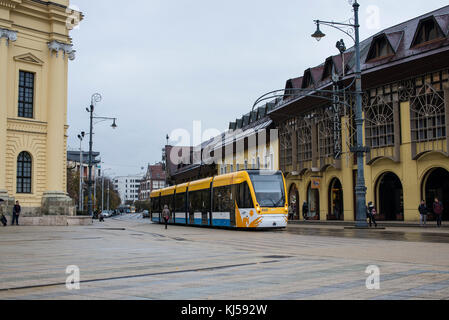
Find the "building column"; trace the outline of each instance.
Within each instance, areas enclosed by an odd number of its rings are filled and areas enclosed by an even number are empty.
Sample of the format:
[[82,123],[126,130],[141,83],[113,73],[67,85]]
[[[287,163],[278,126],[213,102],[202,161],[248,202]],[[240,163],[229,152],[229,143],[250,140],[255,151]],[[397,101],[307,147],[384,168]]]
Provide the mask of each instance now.
[[404,221],[419,221],[420,217],[418,211],[419,204],[422,197],[421,192],[421,181],[419,181],[418,170],[418,164],[416,160],[413,160],[411,127],[410,110],[410,102],[400,102],[401,117],[402,155],[401,159],[402,161],[403,179],[402,184],[403,190],[404,212]]
[[17,40],[17,32],[0,28],[0,198],[4,200],[9,207],[15,200],[9,197],[6,186],[6,159],[7,137],[7,116],[8,76],[8,54],[10,43]]
[[74,60],[72,45],[66,44],[57,41],[53,41],[48,44],[50,52],[48,82],[49,92],[47,122],[47,190],[44,194],[42,202],[42,207],[44,215],[73,215],[75,212],[75,206],[72,200],[66,195],[64,183],[65,180],[63,175],[67,173],[64,167],[66,154],[65,137],[66,113],[67,104],[66,97],[66,87],[67,77],[66,70],[67,58]]

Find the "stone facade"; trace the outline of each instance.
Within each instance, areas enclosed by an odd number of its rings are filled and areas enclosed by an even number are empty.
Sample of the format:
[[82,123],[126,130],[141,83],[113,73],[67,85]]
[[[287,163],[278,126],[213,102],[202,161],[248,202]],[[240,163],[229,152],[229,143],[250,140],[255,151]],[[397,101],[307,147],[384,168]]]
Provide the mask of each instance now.
[[[2,0],[0,4],[0,86],[0,197],[6,201],[4,208],[7,215],[11,215],[13,202],[18,200],[22,207],[22,217],[39,217],[49,215],[75,215],[75,206],[72,200],[68,197],[66,189],[67,145],[67,95],[68,63],[75,58],[69,32],[72,26],[68,22],[74,13],[68,6],[69,0],[40,1],[28,0]],[[26,184],[20,164],[21,154],[26,154],[29,161],[26,165]],[[29,75],[32,80],[24,84],[24,74]],[[19,185],[25,185],[27,190],[21,189]],[[82,18],[81,14],[75,12],[77,16]]]

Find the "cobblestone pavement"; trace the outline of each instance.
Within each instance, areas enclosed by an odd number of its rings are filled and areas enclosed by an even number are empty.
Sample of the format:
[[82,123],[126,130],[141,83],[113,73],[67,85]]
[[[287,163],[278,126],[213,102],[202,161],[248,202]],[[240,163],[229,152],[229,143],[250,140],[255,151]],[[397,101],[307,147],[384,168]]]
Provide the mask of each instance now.
[[[337,227],[322,228],[316,227],[290,226],[287,231],[249,232],[170,226],[168,230],[136,214],[106,220],[88,227],[9,227],[0,229],[0,299],[164,299],[234,299],[238,300],[269,299],[361,299],[365,300],[418,299],[449,299],[449,232],[414,228],[388,230],[349,232]],[[381,274],[380,290],[367,290],[365,269],[371,265],[379,266]],[[67,276],[66,267],[73,264],[80,268],[81,279],[80,290],[68,290],[65,285]]]

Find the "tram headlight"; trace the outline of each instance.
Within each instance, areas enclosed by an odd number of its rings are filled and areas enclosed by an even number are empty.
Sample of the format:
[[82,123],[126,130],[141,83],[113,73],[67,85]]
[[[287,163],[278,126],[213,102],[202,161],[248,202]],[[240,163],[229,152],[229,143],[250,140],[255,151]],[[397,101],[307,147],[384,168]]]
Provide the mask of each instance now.
[[288,213],[288,209],[289,209],[287,204],[284,209],[286,213]]
[[256,206],[256,210],[258,214],[261,214],[262,211],[258,203]]

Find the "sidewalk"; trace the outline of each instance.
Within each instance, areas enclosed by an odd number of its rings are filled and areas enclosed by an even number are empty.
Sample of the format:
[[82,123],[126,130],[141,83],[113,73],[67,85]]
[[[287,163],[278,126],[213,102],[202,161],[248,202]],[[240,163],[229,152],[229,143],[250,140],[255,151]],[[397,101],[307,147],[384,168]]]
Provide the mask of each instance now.
[[[398,228],[419,228],[424,230],[429,229],[436,229],[442,231],[449,231],[449,222],[443,222],[442,228],[437,228],[435,221],[427,222],[427,226],[423,227],[422,228],[419,222],[408,222],[386,221],[377,222],[379,227]],[[317,220],[309,221],[304,221],[292,220],[294,221],[289,221],[289,225],[312,226],[320,226],[324,227],[328,226],[351,227],[355,225],[355,221],[315,221]]]

